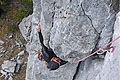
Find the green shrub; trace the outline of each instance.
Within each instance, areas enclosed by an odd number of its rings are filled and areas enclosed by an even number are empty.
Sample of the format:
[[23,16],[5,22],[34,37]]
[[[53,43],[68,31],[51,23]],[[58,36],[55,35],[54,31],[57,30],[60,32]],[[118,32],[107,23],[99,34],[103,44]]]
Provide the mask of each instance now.
[[12,0],[0,0],[0,8],[3,9],[7,9],[11,1]]
[[13,18],[17,20],[20,20],[29,15],[29,11],[28,11],[21,9],[21,10],[14,14],[13,13]]
[[4,5],[5,3],[5,2],[0,0],[0,5]]
[[3,5],[7,5],[9,1],[10,0],[0,0],[0,5],[2,6]]
[[32,13],[32,5],[33,7],[32,3],[33,5],[32,0],[20,0],[22,5],[25,7],[21,9],[17,12],[18,13],[13,14],[13,18],[17,20],[21,20],[22,18],[26,17],[30,14]]
[[12,0],[0,0],[0,15],[6,12],[7,12],[8,8],[9,10],[9,5],[11,1]]
[[13,24],[12,24],[8,26],[8,32],[14,33],[17,29],[17,25]]
[[33,5],[32,0],[21,0],[21,4],[25,7],[27,11],[31,14],[32,12]]

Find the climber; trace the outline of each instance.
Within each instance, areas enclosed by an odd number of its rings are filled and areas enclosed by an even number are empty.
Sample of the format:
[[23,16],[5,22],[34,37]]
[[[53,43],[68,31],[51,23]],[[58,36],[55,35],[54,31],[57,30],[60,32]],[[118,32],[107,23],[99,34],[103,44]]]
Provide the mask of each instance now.
[[39,50],[38,53],[41,55],[38,55],[38,57],[41,61],[42,59],[42,58],[46,61],[47,67],[49,70],[56,70],[57,69],[62,65],[66,64],[68,61],[65,61],[56,56],[52,49],[51,48],[47,48],[44,44],[43,42],[43,38],[40,27],[40,23],[38,23],[38,31],[40,42],[42,47],[41,54]]

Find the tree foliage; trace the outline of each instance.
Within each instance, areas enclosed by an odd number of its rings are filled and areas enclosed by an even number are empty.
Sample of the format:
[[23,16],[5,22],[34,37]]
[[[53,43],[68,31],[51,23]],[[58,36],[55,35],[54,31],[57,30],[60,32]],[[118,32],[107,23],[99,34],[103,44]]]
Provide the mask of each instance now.
[[11,0],[0,0],[0,17],[2,13],[7,11],[8,10],[8,6]]

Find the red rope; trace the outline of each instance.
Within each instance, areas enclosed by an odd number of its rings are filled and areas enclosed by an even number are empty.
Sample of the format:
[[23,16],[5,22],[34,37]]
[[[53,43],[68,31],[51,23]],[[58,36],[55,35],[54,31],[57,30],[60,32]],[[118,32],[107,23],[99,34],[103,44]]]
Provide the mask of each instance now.
[[92,56],[98,52],[102,50],[107,47],[107,46],[111,44],[116,40],[119,38],[120,38],[120,36],[117,37],[117,38],[113,40],[109,43],[95,52],[89,55],[82,59],[75,62],[73,63],[79,63],[79,62],[84,60]]

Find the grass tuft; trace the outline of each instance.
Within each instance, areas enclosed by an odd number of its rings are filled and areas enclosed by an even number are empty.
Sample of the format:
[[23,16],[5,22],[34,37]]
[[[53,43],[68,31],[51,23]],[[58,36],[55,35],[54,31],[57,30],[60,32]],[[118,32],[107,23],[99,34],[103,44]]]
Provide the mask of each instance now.
[[8,32],[13,33],[17,30],[17,25],[13,24],[12,24],[8,26]]

